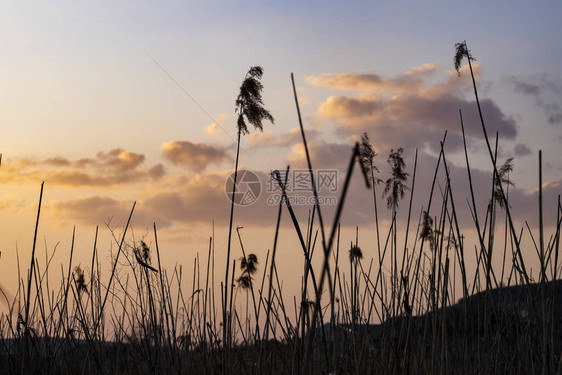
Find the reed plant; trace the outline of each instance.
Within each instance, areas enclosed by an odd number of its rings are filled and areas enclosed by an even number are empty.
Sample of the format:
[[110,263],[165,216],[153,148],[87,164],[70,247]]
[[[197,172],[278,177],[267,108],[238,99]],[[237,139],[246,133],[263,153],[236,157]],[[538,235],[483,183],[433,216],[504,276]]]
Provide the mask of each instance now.
[[[463,138],[469,196],[461,197],[452,184],[444,133],[428,196],[414,196],[418,156],[406,161],[401,148],[393,149],[388,158],[390,172],[378,194],[374,149],[366,132],[351,150],[333,220],[328,226],[319,196],[293,78],[293,93],[315,201],[304,220],[298,217],[287,196],[287,174],[272,173],[281,195],[271,249],[264,260],[246,250],[239,226],[236,230],[242,254],[235,258],[231,241],[240,138],[248,132],[246,121],[261,130],[263,120],[274,120],[261,104],[262,70],[256,66],[247,73],[237,101],[238,137],[224,281],[215,280],[214,227],[204,256],[197,255],[189,267],[162,268],[156,223],[152,232],[136,239],[130,224],[136,205],[121,228],[106,226],[113,239],[108,266],[102,264],[96,227],[89,264],[76,264],[73,231],[68,260],[58,271],[51,261],[59,248],[45,249],[45,260],[40,262],[36,250],[43,191],[41,184],[33,244],[27,270],[22,272],[18,256],[18,286],[15,292],[0,290],[7,308],[0,317],[0,373],[105,374],[137,373],[142,374],[196,373],[201,374],[367,374],[562,373],[562,288],[559,253],[562,206],[558,195],[555,217],[547,227],[542,208],[542,151],[538,161],[539,229],[516,228],[509,196],[513,158],[498,166],[498,140],[492,149],[479,100],[470,51],[465,42],[456,45],[454,63],[458,72],[464,59],[468,62],[492,175],[489,203],[483,213],[477,207],[462,112],[458,119]],[[374,225],[357,228],[350,242],[342,226],[355,227],[340,220],[357,163],[368,189],[373,189]],[[283,286],[283,278],[296,276],[278,272],[279,236],[296,235],[303,264],[300,290],[292,296]],[[459,199],[467,201],[473,225],[464,228],[459,217]],[[377,201],[385,197],[389,214],[388,226],[383,226]],[[398,213],[399,203],[410,190],[408,213]],[[533,276],[528,269],[535,255],[541,270]],[[290,228],[280,226],[283,212],[290,214]],[[415,197],[425,203],[419,212],[414,211],[412,202]],[[376,245],[363,240],[370,231],[376,232]],[[398,216],[407,216],[405,230],[398,229]],[[469,231],[476,234],[471,241],[466,239]],[[246,298],[235,298],[243,290]],[[502,259],[498,268],[493,259]]]

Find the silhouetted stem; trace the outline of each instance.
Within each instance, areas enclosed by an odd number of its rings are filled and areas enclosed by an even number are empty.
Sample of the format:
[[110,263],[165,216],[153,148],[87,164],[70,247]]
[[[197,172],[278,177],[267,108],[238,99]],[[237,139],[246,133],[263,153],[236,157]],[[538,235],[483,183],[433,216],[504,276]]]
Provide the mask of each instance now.
[[[229,228],[227,246],[227,255],[225,276],[223,300],[223,343],[225,347],[225,351],[229,349],[227,345],[228,334],[227,331],[229,324],[227,324],[227,314],[228,303],[229,271],[231,248],[231,241],[233,221],[233,217],[235,197],[239,156],[241,133],[239,128],[237,136],[237,146],[234,175],[231,199],[231,205],[229,223]],[[223,360],[223,362],[226,366],[226,356]],[[223,367],[223,372],[224,374],[227,368]]]

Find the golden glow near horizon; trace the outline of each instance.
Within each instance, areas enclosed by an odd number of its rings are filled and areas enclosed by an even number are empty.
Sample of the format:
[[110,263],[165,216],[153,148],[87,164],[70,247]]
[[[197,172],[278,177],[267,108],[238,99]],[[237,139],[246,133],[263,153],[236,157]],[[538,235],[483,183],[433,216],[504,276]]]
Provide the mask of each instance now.
[[[454,43],[466,38],[475,57],[484,113],[492,136],[499,133],[499,161],[516,157],[511,194],[516,222],[537,225],[537,153],[542,148],[547,229],[554,226],[556,196],[562,192],[560,142],[562,138],[561,77],[558,68],[562,58],[555,35],[560,35],[557,13],[546,6],[503,3],[512,10],[508,18],[484,19],[481,26],[466,25],[467,15],[482,11],[468,4],[446,14],[451,25],[442,25],[423,7],[416,16],[386,9],[387,19],[381,20],[374,3],[331,1],[331,9],[316,9],[308,4],[296,14],[289,6],[264,2],[252,8],[242,1],[229,4],[178,3],[162,9],[157,3],[100,6],[92,4],[41,5],[3,4],[0,8],[5,20],[0,27],[0,43],[5,47],[0,64],[0,222],[4,232],[0,238],[0,272],[8,279],[2,285],[15,287],[17,275],[16,247],[23,273],[29,258],[40,182],[45,180],[45,193],[39,230],[41,260],[58,245],[56,260],[64,264],[69,249],[73,224],[77,226],[78,262],[88,263],[96,225],[105,229],[99,250],[108,251],[113,246],[109,228],[123,227],[134,200],[139,203],[133,218],[135,239],[150,238],[153,221],[158,225],[166,266],[190,265],[197,253],[205,254],[214,221],[218,256],[223,252],[230,205],[223,189],[234,164],[236,132],[234,101],[247,67],[259,64],[264,68],[264,104],[276,118],[276,123],[242,138],[240,165],[259,174],[263,191],[259,203],[236,211],[234,224],[244,226],[244,238],[262,260],[271,246],[277,207],[267,204],[268,175],[271,169],[306,168],[290,84],[290,71],[295,73],[314,168],[344,172],[354,142],[367,131],[378,154],[376,161],[383,180],[388,176],[387,155],[392,148],[404,147],[408,173],[412,173],[414,151],[419,149],[419,168],[413,212],[416,217],[426,203],[441,138],[448,131],[446,148],[466,227],[471,225],[470,214],[464,202],[467,192],[458,110],[463,110],[479,207],[484,215],[491,185],[491,171],[474,102],[469,72],[464,67],[460,79],[452,67]],[[372,194],[364,189],[357,172],[342,220],[346,245],[353,238],[355,225],[360,227],[360,242],[368,258],[374,255]],[[289,220],[283,222],[286,249],[298,246]],[[280,270],[288,271],[291,260],[302,255],[293,251],[280,261]],[[388,226],[389,215],[379,194],[383,226]],[[304,224],[310,205],[295,208]],[[326,207],[326,222],[330,223],[335,207]],[[406,210],[399,211],[400,223],[406,221]],[[231,12],[241,5],[248,13]],[[250,28],[248,20],[260,20]]]

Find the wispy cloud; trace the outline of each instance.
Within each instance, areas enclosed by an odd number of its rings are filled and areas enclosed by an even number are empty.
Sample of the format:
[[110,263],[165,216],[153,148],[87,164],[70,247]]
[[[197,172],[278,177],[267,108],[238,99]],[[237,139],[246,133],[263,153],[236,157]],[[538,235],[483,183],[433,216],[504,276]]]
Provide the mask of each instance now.
[[[265,147],[279,147],[283,148],[288,147],[292,147],[302,142],[302,137],[300,128],[294,128],[277,136],[270,130],[265,130],[259,133],[252,133],[246,136],[245,138],[249,145],[256,148]],[[321,134],[316,128],[307,128],[306,133],[307,141],[311,141],[317,138]]]
[[[551,124],[562,124],[562,109],[559,104],[560,98],[560,94],[562,94],[562,84],[551,77],[543,76],[533,79],[532,82],[513,76],[505,77],[509,83],[513,85],[515,91],[517,92],[534,98],[536,105],[543,110],[548,122]],[[559,96],[554,100],[552,96]]]

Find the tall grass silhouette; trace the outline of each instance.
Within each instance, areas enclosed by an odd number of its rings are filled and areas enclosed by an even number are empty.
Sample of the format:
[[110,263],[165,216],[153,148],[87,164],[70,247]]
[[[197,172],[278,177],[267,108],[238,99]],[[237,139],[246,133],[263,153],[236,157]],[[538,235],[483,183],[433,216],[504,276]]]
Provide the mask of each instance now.
[[[50,285],[50,275],[60,273],[47,257],[43,267],[37,258],[36,243],[43,193],[41,185],[31,258],[26,272],[22,272],[18,258],[18,288],[14,295],[1,289],[8,310],[0,315],[0,373],[105,374],[137,373],[142,374],[303,374],[407,374],[526,373],[562,374],[562,288],[559,255],[562,206],[558,197],[555,222],[549,226],[555,232],[545,233],[542,190],[542,151],[538,162],[539,218],[538,234],[528,228],[515,228],[509,192],[514,161],[510,157],[499,166],[497,136],[494,148],[489,138],[472,68],[473,58],[465,42],[455,45],[454,66],[460,75],[463,60],[468,62],[481,127],[493,174],[488,204],[484,213],[477,208],[463,118],[459,110],[459,126],[462,131],[469,196],[463,197],[453,190],[445,147],[447,132],[443,135],[429,193],[420,212],[413,212],[412,200],[416,193],[417,149],[413,162],[404,159],[402,148],[393,149],[387,159],[390,171],[383,180],[374,159],[377,155],[366,132],[351,149],[332,224],[325,223],[293,78],[293,93],[315,201],[305,221],[299,219],[287,195],[288,175],[275,170],[272,175],[281,192],[272,249],[263,260],[246,251],[240,226],[235,229],[243,256],[235,258],[231,243],[236,185],[241,136],[248,133],[248,123],[262,131],[263,121],[274,121],[261,99],[263,69],[253,66],[245,77],[236,100],[237,143],[224,280],[215,286],[214,228],[211,236],[206,259],[195,258],[188,270],[179,265],[170,270],[162,269],[156,223],[151,234],[137,240],[129,231],[135,204],[122,228],[109,228],[114,242],[108,272],[103,272],[96,228],[90,265],[73,264],[74,239],[67,264],[61,266],[61,285]],[[340,243],[341,227],[341,219],[356,163],[364,177],[366,189],[373,189],[374,224],[355,230],[355,241]],[[285,275],[278,272],[277,259],[281,217],[288,212],[304,263],[303,271]],[[540,272],[533,276],[526,269],[533,249],[522,251],[523,235],[530,239],[540,263]],[[468,203],[473,225],[462,228],[457,208],[460,198]],[[376,257],[368,260],[363,231],[376,232]],[[301,278],[301,289],[292,297],[283,288],[283,278]],[[409,191],[410,197],[405,228],[396,218],[401,201]],[[389,226],[383,227],[378,199],[384,199],[391,218]],[[468,248],[464,233],[475,232],[475,248]],[[501,252],[501,269],[493,267],[493,252]],[[473,251],[476,264],[466,261]],[[235,298],[240,291],[246,298]],[[375,190],[383,181],[384,189]]]

